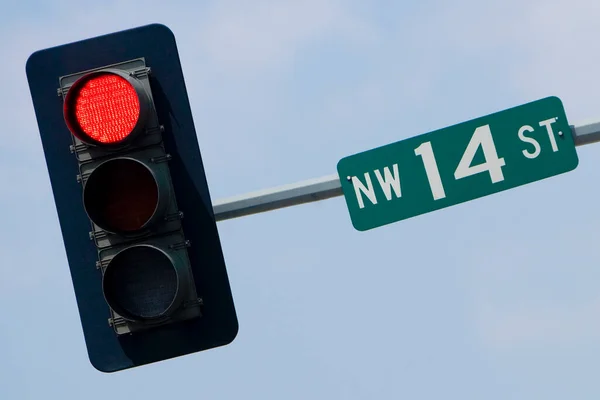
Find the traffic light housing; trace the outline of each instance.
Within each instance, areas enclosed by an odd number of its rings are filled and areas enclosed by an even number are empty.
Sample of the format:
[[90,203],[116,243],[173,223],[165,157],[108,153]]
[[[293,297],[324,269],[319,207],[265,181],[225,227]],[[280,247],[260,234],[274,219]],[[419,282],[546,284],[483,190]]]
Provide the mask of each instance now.
[[236,337],[238,324],[174,36],[166,26],[154,24],[35,52],[28,60],[26,70],[55,200],[90,361],[99,371],[112,372],[228,344]]

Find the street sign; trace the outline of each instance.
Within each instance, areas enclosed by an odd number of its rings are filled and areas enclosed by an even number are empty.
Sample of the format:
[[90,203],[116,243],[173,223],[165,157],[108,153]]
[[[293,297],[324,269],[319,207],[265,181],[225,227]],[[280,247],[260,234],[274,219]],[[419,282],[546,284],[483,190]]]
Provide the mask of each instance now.
[[556,97],[549,97],[509,109],[343,158],[337,166],[343,192],[354,227],[358,230],[364,231],[485,196],[570,171],[577,167],[578,159],[572,134],[561,100]]

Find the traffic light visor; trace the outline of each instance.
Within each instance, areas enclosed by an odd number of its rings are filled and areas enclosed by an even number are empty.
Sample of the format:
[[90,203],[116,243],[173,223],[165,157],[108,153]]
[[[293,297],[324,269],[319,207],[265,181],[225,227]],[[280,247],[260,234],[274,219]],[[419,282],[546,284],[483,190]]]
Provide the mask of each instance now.
[[108,69],[87,74],[77,80],[68,91],[64,103],[64,115],[67,125],[74,136],[89,144],[101,146],[108,146],[123,145],[139,132],[143,130],[148,108],[148,97],[139,81],[135,78],[122,71]]

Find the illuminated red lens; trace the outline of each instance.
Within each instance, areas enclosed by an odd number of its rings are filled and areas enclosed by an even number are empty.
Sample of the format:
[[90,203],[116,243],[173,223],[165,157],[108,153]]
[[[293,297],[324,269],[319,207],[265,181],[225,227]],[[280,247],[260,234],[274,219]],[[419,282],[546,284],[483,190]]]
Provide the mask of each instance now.
[[104,74],[92,78],[85,82],[79,89],[74,100],[74,116],[82,132],[96,142],[110,144],[121,142],[132,132],[138,120],[140,113],[140,104],[138,96],[133,86],[125,78],[112,74]]

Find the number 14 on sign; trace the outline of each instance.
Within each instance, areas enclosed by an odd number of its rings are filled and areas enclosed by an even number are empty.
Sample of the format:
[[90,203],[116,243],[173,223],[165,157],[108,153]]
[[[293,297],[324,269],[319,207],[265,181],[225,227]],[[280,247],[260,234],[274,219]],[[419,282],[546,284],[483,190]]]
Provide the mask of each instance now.
[[[501,168],[506,165],[504,158],[498,156],[489,125],[477,127],[454,173],[454,178],[458,180],[479,173],[488,172],[492,183],[498,183],[505,179]],[[446,196],[431,143],[431,141],[423,143],[414,150],[415,155],[422,157],[425,170],[434,200],[444,199]],[[538,140],[525,136],[525,132],[534,132],[532,126],[526,125],[520,128],[518,132],[519,139],[534,146],[535,151],[531,152],[526,149],[522,151],[523,155],[530,159],[536,158],[542,152]],[[559,151],[551,124],[557,121],[555,117],[541,122],[538,125],[546,127],[553,152]],[[480,145],[485,159],[483,164],[473,166],[472,162]],[[395,172],[398,164],[394,164]],[[563,132],[557,133],[562,136]]]

